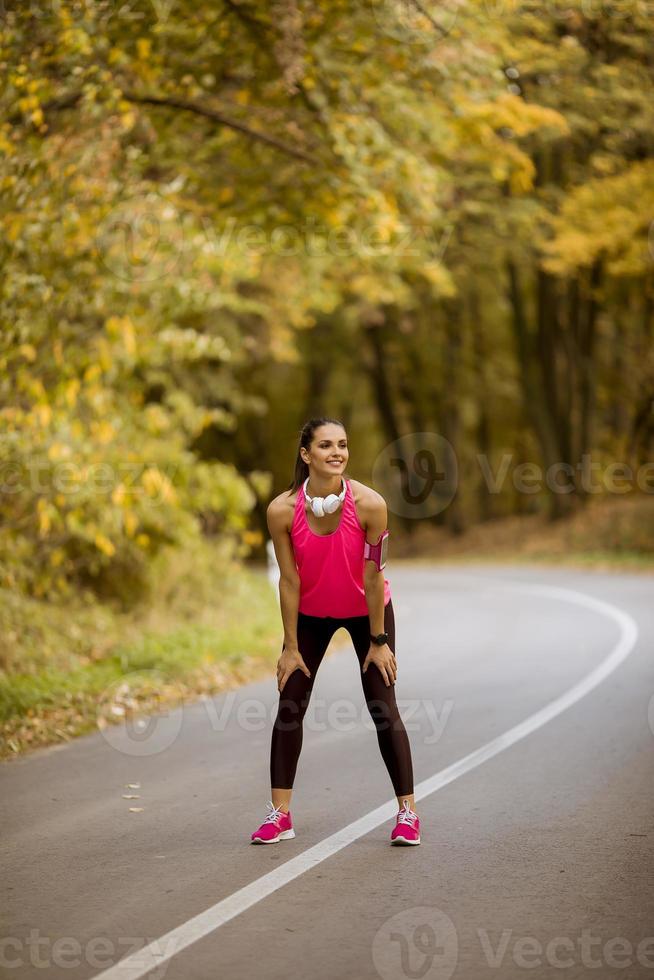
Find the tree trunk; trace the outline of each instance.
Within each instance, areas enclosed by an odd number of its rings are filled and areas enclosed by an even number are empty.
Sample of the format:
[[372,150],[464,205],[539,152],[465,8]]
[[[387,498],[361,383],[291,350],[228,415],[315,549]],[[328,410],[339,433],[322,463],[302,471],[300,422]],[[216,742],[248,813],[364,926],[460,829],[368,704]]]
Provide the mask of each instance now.
[[[484,334],[478,293],[473,285],[469,295],[469,306],[473,344],[478,416],[476,434],[477,450],[490,465],[492,447],[490,415],[488,410],[489,392],[486,376],[486,365],[488,354]],[[486,521],[494,517],[493,499],[482,473],[480,471],[477,494],[479,520]]]
[[[532,425],[540,445],[542,457],[547,475],[548,468],[562,460],[557,430],[543,387],[543,377],[533,336],[529,329],[518,271],[514,261],[510,257],[507,261],[507,269],[509,285],[509,296],[512,309],[512,320],[519,364],[525,413]],[[569,495],[549,486],[545,483],[548,494],[549,519],[556,519],[567,515],[570,511]]]

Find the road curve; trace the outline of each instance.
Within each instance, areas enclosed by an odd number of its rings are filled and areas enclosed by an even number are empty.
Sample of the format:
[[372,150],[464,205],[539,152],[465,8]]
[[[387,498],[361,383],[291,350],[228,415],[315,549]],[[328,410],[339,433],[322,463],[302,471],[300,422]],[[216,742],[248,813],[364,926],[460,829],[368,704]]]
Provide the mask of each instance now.
[[3,888],[0,974],[18,978],[232,978],[426,978],[430,980],[531,977],[654,977],[654,578],[644,575],[620,575],[529,566],[402,565],[389,570],[397,628],[397,696],[411,742],[423,844],[416,848],[392,848],[388,842],[395,804],[363,698],[356,658],[350,644],[333,652],[321,665],[307,717],[292,807],[297,838],[267,847],[251,847],[248,834],[262,819],[268,797],[268,749],[277,695],[273,677],[154,718],[142,733],[116,727],[0,765]]

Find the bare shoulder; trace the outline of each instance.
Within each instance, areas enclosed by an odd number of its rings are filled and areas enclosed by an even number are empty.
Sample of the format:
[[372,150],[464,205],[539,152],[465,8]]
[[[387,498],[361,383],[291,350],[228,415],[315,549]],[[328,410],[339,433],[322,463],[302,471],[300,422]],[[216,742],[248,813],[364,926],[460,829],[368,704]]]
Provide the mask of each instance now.
[[350,481],[354,501],[359,519],[361,524],[366,527],[368,523],[377,519],[385,519],[387,511],[385,499],[377,490],[353,479]]
[[274,527],[278,530],[290,530],[292,522],[297,492],[287,490],[280,493],[269,502],[267,509],[267,517],[269,528],[272,531]]

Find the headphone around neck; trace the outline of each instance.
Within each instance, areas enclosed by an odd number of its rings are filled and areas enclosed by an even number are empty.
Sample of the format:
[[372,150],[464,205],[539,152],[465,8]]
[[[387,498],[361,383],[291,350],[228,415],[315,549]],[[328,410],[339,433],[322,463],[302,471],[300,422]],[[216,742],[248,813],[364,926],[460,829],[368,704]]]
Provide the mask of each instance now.
[[325,498],[317,496],[311,497],[307,494],[308,476],[304,482],[304,493],[306,498],[309,503],[313,513],[317,517],[321,517],[336,512],[341,505],[345,497],[346,491],[346,485],[344,477],[342,475],[342,490],[339,495],[333,494],[328,494]]

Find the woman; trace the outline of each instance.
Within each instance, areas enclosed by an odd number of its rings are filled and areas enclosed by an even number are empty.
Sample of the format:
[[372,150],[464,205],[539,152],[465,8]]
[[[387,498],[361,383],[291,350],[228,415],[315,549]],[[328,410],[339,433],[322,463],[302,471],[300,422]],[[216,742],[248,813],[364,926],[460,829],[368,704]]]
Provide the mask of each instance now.
[[291,793],[302,744],[303,720],[318,669],[333,634],[342,625],[349,631],[361,668],[361,677],[366,703],[376,728],[379,747],[400,807],[391,836],[391,844],[420,844],[419,819],[414,807],[412,762],[409,741],[396,704],[394,684],[397,675],[394,616],[389,583],[382,572],[386,556],[379,557],[387,533],[387,509],[383,497],[371,488],[343,477],[349,456],[345,428],[339,420],[328,418],[309,419],[301,431],[294,478],[288,489],[272,500],[267,509],[268,525],[280,570],[280,601],[285,637],[277,668],[277,684],[280,698],[272,734],[270,762],[271,792],[267,818],[251,836],[252,843],[269,843],[295,837],[290,810]]

